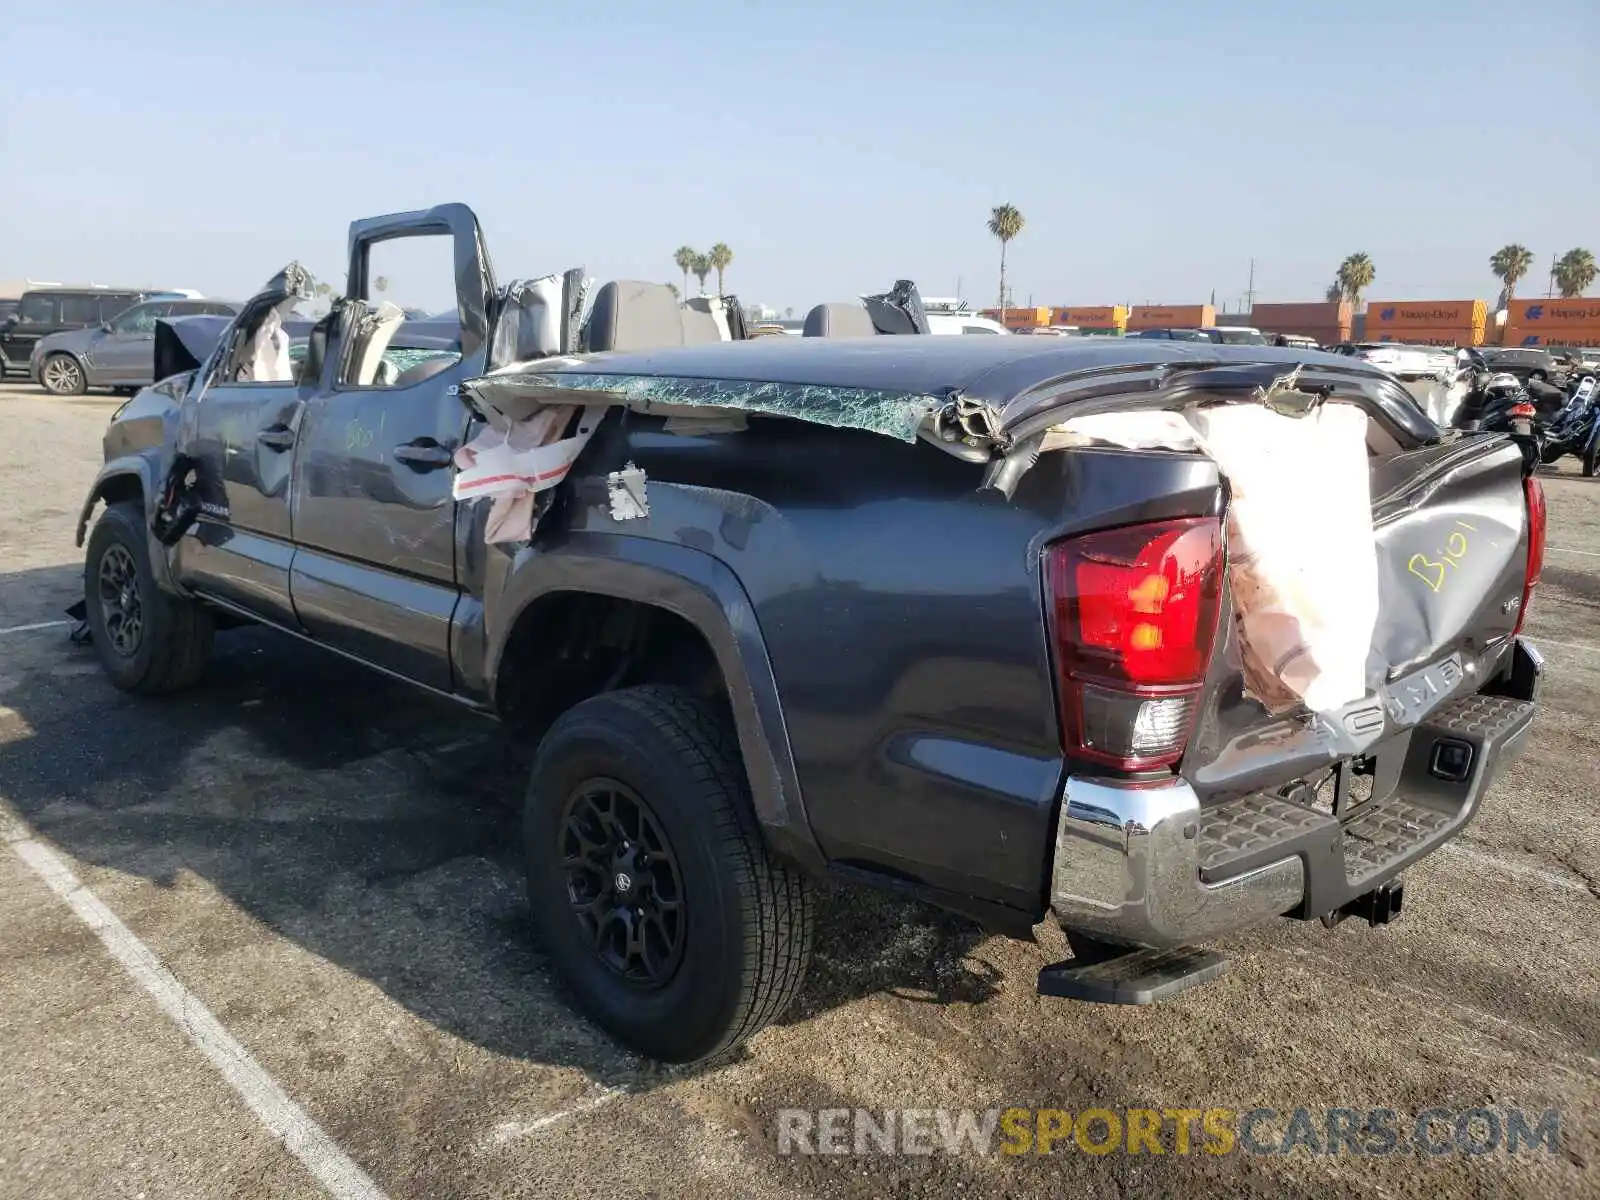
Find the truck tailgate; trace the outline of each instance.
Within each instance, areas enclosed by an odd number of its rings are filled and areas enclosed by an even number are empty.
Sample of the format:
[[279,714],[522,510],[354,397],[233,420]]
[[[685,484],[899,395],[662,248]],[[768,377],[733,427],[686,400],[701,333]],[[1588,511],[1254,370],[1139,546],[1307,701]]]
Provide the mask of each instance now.
[[[1498,437],[1473,437],[1402,452],[1375,463],[1371,480],[1379,581],[1379,617],[1365,671],[1369,696],[1332,713],[1274,715],[1245,695],[1231,602],[1226,600],[1217,646],[1181,772],[1204,802],[1217,802],[1267,789],[1293,787],[1337,763],[1366,756],[1377,747],[1425,721],[1454,699],[1476,693],[1507,665],[1522,609],[1531,535],[1521,453],[1512,441]],[[1307,513],[1308,536],[1315,536],[1315,513]]]

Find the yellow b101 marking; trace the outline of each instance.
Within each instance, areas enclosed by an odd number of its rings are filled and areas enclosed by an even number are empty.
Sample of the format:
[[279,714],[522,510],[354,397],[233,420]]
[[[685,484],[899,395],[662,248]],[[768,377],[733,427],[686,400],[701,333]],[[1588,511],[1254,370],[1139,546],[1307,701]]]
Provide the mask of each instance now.
[[1434,593],[1440,592],[1447,576],[1447,568],[1455,568],[1467,554],[1470,547],[1469,539],[1460,530],[1476,533],[1476,528],[1460,520],[1454,523],[1460,528],[1452,531],[1446,539],[1444,549],[1434,552],[1440,556],[1436,561],[1421,553],[1413,554],[1408,562],[1408,570],[1426,583]]

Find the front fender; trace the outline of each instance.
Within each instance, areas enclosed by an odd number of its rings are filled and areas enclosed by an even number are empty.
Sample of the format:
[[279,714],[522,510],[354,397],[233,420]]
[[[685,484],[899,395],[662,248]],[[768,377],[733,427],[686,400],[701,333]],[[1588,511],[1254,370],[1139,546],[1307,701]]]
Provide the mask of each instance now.
[[497,685],[501,660],[511,633],[523,612],[541,597],[558,592],[583,592],[633,600],[665,609],[693,624],[712,648],[724,677],[757,816],[772,847],[803,867],[819,871],[825,863],[806,814],[774,672],[754,610],[741,583],[726,564],[706,552],[681,545],[623,536],[578,533],[549,548],[527,548],[514,557],[494,602],[487,606],[487,686],[492,697]]
[[83,548],[90,520],[97,505],[103,502],[113,503],[130,498],[136,487],[146,522],[150,565],[159,587],[175,592],[180,591],[171,576],[167,551],[149,532],[149,523],[159,491],[160,469],[156,460],[157,450],[153,449],[112,459],[103,466],[90,489],[81,509],[75,536],[75,546]]

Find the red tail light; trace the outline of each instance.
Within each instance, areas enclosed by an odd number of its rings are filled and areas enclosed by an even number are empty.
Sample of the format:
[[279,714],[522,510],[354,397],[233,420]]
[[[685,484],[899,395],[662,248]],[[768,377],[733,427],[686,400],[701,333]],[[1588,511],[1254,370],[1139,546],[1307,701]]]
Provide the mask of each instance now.
[[1183,756],[1215,638],[1220,602],[1223,556],[1221,525],[1217,518],[1192,518],[1129,526],[1061,541],[1047,549],[1046,572],[1064,750],[1071,754],[1128,770],[1170,766]]
[[1528,525],[1528,555],[1521,603],[1514,633],[1520,634],[1525,623],[1532,595],[1542,573],[1546,531],[1546,502],[1542,486],[1538,478],[1530,475],[1524,480]]
[[1537,410],[1533,404],[1526,402],[1519,402],[1511,407],[1508,411],[1508,415],[1512,417],[1531,417],[1535,415]]

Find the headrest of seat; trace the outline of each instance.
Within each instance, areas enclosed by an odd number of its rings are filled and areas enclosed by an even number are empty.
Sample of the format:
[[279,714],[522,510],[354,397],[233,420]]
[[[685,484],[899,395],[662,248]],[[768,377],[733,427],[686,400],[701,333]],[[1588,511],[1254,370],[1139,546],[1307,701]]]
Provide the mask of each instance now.
[[817,305],[807,315],[803,329],[803,337],[853,337],[875,335],[877,331],[866,309],[858,303],[830,303]]
[[440,355],[417,363],[400,373],[395,386],[404,387],[423,381],[448,369],[458,361],[455,357],[448,355]]
[[590,351],[612,351],[643,350],[685,344],[685,325],[676,296],[666,285],[640,281],[624,280],[609,282],[597,291],[586,329],[585,347]]
[[683,330],[683,339],[685,344],[697,344],[717,342],[728,340],[726,335],[713,312],[690,305],[681,310]]

